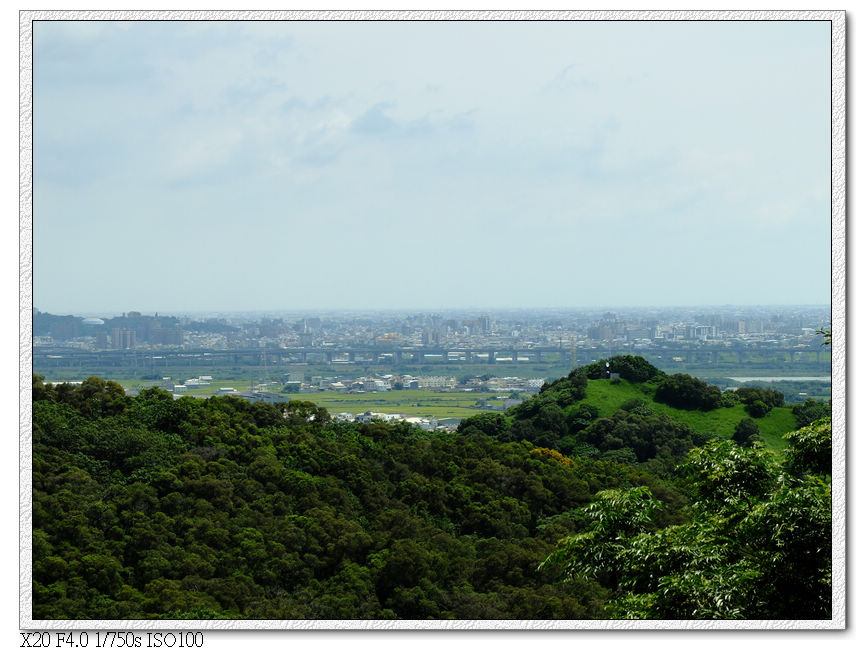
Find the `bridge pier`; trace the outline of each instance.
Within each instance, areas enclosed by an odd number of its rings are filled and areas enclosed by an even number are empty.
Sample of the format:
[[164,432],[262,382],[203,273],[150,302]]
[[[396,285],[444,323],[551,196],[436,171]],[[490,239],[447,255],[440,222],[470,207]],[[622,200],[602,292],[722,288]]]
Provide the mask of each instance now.
[[[347,359],[353,363],[371,362],[377,364],[405,364],[438,363],[439,356],[424,357],[425,354],[441,355],[442,364],[480,363],[495,366],[500,359],[504,363],[518,363],[520,358],[528,358],[533,365],[588,364],[594,359],[608,358],[617,354],[632,354],[634,350],[574,347],[568,345],[520,349],[486,349],[482,347],[466,348],[464,344],[454,349],[446,349],[442,345],[409,349],[360,345],[323,348],[310,346],[301,346],[264,352],[261,348],[226,350],[211,350],[167,349],[148,352],[128,350],[83,351],[62,349],[62,358],[53,358],[55,350],[34,350],[34,368],[105,368],[107,373],[119,368],[156,370],[157,366],[171,375],[171,368],[184,373],[186,368],[203,366],[218,369],[234,366],[262,366],[266,354],[268,364],[284,365],[294,363],[334,363],[334,359]],[[660,347],[641,351],[646,358],[657,363],[660,356],[666,364],[673,357],[680,357],[690,363],[710,363],[747,367],[749,359],[771,358],[778,362],[797,364],[824,364],[832,358],[830,346],[803,349],[788,347],[775,348],[768,350],[741,348],[688,347],[683,343],[681,347]]]

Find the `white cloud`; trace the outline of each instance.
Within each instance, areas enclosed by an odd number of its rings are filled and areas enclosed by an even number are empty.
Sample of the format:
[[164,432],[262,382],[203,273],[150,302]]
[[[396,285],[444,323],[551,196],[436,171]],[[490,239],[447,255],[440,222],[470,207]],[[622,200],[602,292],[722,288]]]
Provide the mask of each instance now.
[[[615,249],[621,253],[604,278],[607,302],[625,302],[634,292],[632,264],[651,264],[674,274],[679,259],[722,269],[738,246],[756,253],[752,271],[772,275],[803,242],[829,242],[804,230],[815,213],[828,220],[828,41],[807,25],[716,23],[272,23],[44,24],[36,30],[36,248],[45,252],[36,278],[54,277],[69,260],[55,237],[70,214],[91,236],[78,242],[78,255],[91,258],[117,246],[108,224],[120,219],[147,224],[164,257],[194,264],[222,255],[236,268],[270,264],[276,277],[286,254],[308,277],[310,291],[345,301],[362,286],[352,270],[359,260],[427,260],[444,287],[467,286],[460,300],[473,301],[489,295],[465,278],[483,277],[510,259],[555,275],[518,282],[515,300],[552,304]],[[775,233],[771,245],[752,250],[742,228]],[[45,280],[36,285],[46,309],[65,290]],[[205,224],[211,229],[206,251],[184,245]],[[403,293],[383,294],[381,306],[399,306]],[[147,281],[130,274],[127,289],[133,295]],[[307,273],[326,257],[330,275]],[[818,259],[809,273],[815,277],[829,267]],[[682,296],[698,284],[684,277]],[[670,246],[677,238],[699,250]]]

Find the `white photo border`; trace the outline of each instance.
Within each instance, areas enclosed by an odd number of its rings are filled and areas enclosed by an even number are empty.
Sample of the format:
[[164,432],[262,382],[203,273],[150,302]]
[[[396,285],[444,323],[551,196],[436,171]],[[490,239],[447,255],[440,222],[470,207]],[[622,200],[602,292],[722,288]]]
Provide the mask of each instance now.
[[[19,628],[37,630],[351,630],[677,630],[839,630],[846,629],[847,562],[846,327],[846,119],[846,15],[844,11],[728,11],[621,11],[501,11],[385,10],[269,11],[75,10],[35,11],[19,11],[19,428]],[[33,183],[33,21],[85,21],[338,21],[539,21],[827,21],[831,23],[831,226],[832,418],[833,426],[832,489],[832,619],[823,620],[748,620],[740,621],[684,620],[629,621],[619,620],[464,620],[460,621],[310,620],[38,620],[32,619],[32,435]]]

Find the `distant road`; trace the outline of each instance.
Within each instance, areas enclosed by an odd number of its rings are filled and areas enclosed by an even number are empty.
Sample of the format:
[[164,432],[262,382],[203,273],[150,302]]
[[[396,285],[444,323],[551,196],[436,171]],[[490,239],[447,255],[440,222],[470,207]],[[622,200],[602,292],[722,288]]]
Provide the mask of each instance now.
[[310,346],[287,348],[251,348],[227,350],[197,349],[143,350],[139,349],[91,351],[66,348],[35,348],[33,355],[34,368],[82,367],[86,366],[148,368],[188,366],[263,365],[279,367],[297,363],[368,363],[373,365],[434,364],[473,364],[520,363],[580,365],[617,355],[635,354],[653,361],[677,362],[742,363],[751,358],[779,357],[786,361],[829,362],[831,351],[827,347],[801,348],[756,347],[722,348],[714,346],[664,347],[636,349],[628,347],[571,348],[567,347],[498,348],[484,347],[448,348],[431,346],[420,348],[369,346],[339,346],[317,347]]

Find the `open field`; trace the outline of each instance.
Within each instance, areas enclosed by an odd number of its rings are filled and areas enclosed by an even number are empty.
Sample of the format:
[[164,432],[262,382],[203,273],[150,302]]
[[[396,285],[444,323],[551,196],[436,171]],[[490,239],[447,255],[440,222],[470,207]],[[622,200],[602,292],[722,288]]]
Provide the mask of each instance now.
[[331,391],[290,394],[292,399],[309,401],[327,409],[331,414],[346,412],[357,414],[370,410],[386,413],[398,413],[414,416],[433,416],[437,418],[466,418],[489,409],[482,409],[475,406],[479,401],[496,404],[497,398],[505,395],[498,393],[450,393],[416,390],[404,390],[387,392],[350,394]]
[[[219,388],[224,387],[230,387],[242,392],[248,390],[250,386],[249,380],[215,380],[209,385],[192,388],[188,388],[183,394],[189,396],[206,398],[216,395]],[[162,381],[156,381],[129,379],[117,379],[113,381],[121,385],[127,392],[132,391],[136,392],[154,386],[161,388],[165,388]],[[276,386],[274,390],[279,390]]]
[[[495,405],[507,394],[490,392],[476,393],[449,393],[420,390],[404,390],[400,391],[357,393],[341,393],[334,391],[284,394],[285,400],[308,401],[325,408],[332,414],[348,412],[356,414],[371,410],[386,413],[395,413],[413,416],[432,416],[438,418],[466,418],[492,408],[480,408],[475,405],[480,401]],[[242,392],[249,389],[249,383],[229,380],[215,380],[208,386],[187,389],[183,395],[202,398],[215,396],[219,387],[232,387]],[[119,380],[118,382],[126,390],[140,390],[160,383],[134,380]],[[278,393],[280,387],[272,386],[272,392]]]

